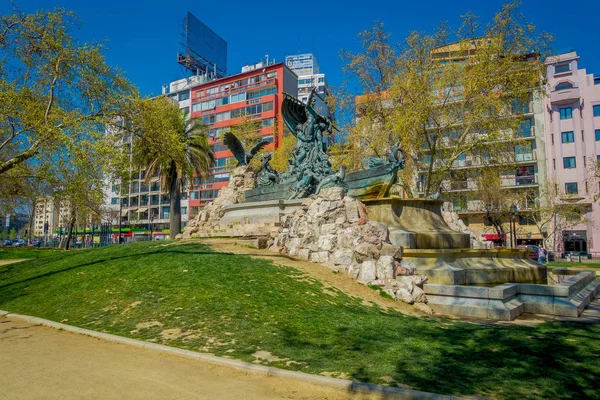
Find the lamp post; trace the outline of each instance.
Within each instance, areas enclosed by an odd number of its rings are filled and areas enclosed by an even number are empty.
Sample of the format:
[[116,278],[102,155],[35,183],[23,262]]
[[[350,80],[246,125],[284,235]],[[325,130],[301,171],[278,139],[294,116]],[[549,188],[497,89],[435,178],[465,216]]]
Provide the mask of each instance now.
[[515,249],[516,245],[516,233],[515,218],[518,212],[518,210],[517,206],[513,203],[510,207],[509,210],[510,216],[510,220],[511,242],[511,248]]

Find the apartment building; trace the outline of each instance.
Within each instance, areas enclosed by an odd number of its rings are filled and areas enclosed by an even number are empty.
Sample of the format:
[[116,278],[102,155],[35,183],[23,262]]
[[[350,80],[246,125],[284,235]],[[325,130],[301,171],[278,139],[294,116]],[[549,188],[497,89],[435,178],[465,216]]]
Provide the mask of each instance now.
[[[124,235],[132,238],[136,235],[147,236],[150,231],[153,238],[165,238],[169,227],[170,203],[169,192],[160,189],[158,174],[146,182],[145,171],[141,171],[132,171],[131,183],[122,187],[118,182],[109,182],[105,187],[105,197],[109,203],[104,205],[106,210],[104,221],[110,222],[115,226],[119,225],[127,227],[128,232]],[[191,88],[205,81],[205,76],[191,76],[191,77],[178,80],[163,86],[162,93],[177,101],[183,113],[189,116],[191,104]],[[181,196],[182,226],[187,224],[189,211],[188,200],[188,188],[183,189]],[[131,137],[125,141],[131,144]]]
[[265,140],[271,143],[265,150],[277,149],[283,142],[284,128],[281,111],[284,92],[297,97],[298,87],[298,77],[283,63],[270,64],[261,62],[253,65],[245,66],[241,73],[194,86],[191,90],[191,118],[201,118],[204,124],[209,125],[209,140],[213,148],[217,164],[211,169],[208,179],[195,178],[191,184],[189,198],[190,218],[198,214],[201,208],[217,197],[219,190],[229,184],[228,159],[233,155],[222,142],[223,135],[235,125],[245,121],[253,121],[260,122],[259,135]]
[[599,193],[598,181],[594,173],[600,161],[600,78],[591,75],[583,68],[579,68],[579,57],[575,51],[550,57],[546,61],[547,69],[548,95],[544,98],[546,147],[548,163],[548,174],[551,184],[556,185],[558,200],[579,207],[584,221],[576,224],[558,220],[553,245],[555,252],[600,252],[600,209],[593,197]]
[[68,222],[70,215],[70,207],[68,201],[56,201],[50,197],[41,197],[36,200],[33,216],[33,237],[38,238],[46,238],[48,239],[56,237],[58,232],[68,226]]

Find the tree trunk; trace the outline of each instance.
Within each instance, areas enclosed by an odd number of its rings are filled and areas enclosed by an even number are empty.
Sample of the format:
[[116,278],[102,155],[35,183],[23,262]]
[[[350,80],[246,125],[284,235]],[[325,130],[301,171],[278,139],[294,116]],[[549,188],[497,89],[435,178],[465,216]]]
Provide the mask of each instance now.
[[172,166],[171,171],[171,183],[169,193],[170,191],[170,239],[175,239],[176,235],[181,232],[181,207],[180,184],[179,180],[176,175],[176,170],[174,166]]
[[66,242],[64,246],[65,250],[69,250],[72,237],[73,229],[75,225],[76,221],[76,214],[73,208],[72,207],[71,217],[69,223],[69,231],[67,237]]

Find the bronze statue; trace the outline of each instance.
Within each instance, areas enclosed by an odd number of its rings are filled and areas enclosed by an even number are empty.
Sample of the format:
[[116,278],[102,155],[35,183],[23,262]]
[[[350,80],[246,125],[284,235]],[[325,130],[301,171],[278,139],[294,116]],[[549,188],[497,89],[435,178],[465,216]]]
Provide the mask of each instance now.
[[244,149],[244,147],[241,142],[234,134],[230,132],[226,132],[224,136],[223,142],[233,154],[238,162],[237,166],[244,166],[249,164],[253,157],[265,147],[269,142],[265,141],[261,141],[255,145],[247,152]]

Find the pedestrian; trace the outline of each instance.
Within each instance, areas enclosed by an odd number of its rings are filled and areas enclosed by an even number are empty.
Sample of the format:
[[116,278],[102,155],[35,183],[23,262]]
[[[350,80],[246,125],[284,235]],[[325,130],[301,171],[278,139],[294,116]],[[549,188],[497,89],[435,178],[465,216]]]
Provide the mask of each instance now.
[[538,263],[544,264],[546,261],[546,252],[543,246],[542,246],[538,248]]

